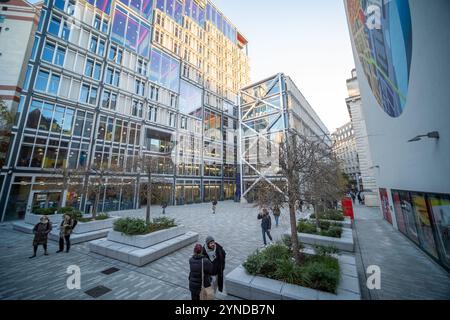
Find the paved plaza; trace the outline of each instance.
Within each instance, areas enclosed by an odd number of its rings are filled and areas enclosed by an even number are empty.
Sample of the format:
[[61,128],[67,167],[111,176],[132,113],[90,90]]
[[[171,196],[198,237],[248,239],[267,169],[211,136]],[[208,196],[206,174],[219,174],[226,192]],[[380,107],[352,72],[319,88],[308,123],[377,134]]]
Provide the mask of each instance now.
[[[87,243],[74,245],[69,254],[63,253],[56,254],[57,242],[49,241],[49,256],[43,256],[42,248],[38,248],[38,257],[30,260],[32,236],[12,230],[11,224],[4,224],[0,229],[0,299],[92,299],[83,292],[101,284],[113,290],[104,295],[99,299],[191,299],[188,287],[189,259],[192,254],[193,246],[189,246],[140,268],[89,252]],[[262,236],[256,208],[249,204],[241,204],[228,201],[219,203],[216,214],[212,215],[211,204],[197,204],[184,206],[168,207],[166,216],[176,219],[177,223],[185,225],[189,231],[199,232],[199,242],[203,242],[208,235],[212,235],[227,251],[225,275],[246,260],[248,255],[262,245]],[[68,290],[66,286],[66,268],[71,265],[78,265],[81,269],[81,290]],[[288,226],[288,217],[284,211],[278,228],[273,227],[272,233],[275,239],[279,239]],[[145,217],[144,209],[114,213],[113,215]],[[111,267],[116,267],[121,270],[108,276],[100,272]],[[161,214],[161,207],[153,207],[152,211],[154,216]]]
[[[0,299],[92,299],[85,291],[101,285],[112,290],[97,299],[159,299],[178,300],[191,299],[188,287],[189,259],[192,253],[193,244],[143,267],[137,267],[95,254],[89,253],[87,243],[74,245],[69,253],[56,254],[57,242],[49,241],[50,256],[43,256],[42,247],[38,251],[38,257],[30,260],[32,236],[12,230],[11,223],[0,224]],[[363,299],[387,299],[450,298],[450,280],[447,272],[433,262],[382,219],[378,209],[371,209],[356,207],[356,254]],[[166,208],[167,216],[175,218],[177,222],[200,234],[199,241],[203,242],[207,235],[213,235],[217,242],[224,246],[227,253],[226,274],[245,261],[247,256],[262,245],[260,221],[256,219],[257,209],[249,204],[241,204],[229,201],[219,202],[216,216],[211,213],[211,204],[198,204]],[[372,264],[378,264],[382,270],[382,290],[369,292],[365,287],[365,279],[364,268]],[[78,265],[81,270],[81,290],[69,290],[66,286],[67,275],[66,270],[69,265]],[[289,228],[287,212],[283,212],[280,221],[280,227],[273,226],[272,235],[279,240],[283,232]],[[145,217],[144,209],[131,211],[119,212],[123,216],[134,216]],[[115,266],[120,271],[107,275],[100,272]],[[154,216],[161,214],[161,207],[152,208]],[[227,298],[224,294],[218,298]]]

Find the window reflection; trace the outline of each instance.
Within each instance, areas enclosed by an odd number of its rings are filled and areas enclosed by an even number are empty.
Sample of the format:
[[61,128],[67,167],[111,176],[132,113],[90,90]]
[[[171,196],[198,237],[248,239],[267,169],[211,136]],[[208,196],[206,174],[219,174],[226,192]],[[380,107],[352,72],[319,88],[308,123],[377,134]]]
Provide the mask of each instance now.
[[180,89],[179,108],[180,112],[191,115],[201,118],[202,102],[202,89],[199,88],[181,79],[180,84]]

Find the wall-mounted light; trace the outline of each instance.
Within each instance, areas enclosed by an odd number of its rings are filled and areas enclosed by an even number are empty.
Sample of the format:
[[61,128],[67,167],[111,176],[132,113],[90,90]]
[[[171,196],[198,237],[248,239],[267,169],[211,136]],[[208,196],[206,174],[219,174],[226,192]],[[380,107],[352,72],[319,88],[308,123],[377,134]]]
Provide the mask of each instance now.
[[440,138],[439,133],[440,132],[435,131],[431,132],[430,132],[424,135],[419,135],[407,141],[410,142],[414,142],[419,141],[424,137],[425,137],[438,140]]

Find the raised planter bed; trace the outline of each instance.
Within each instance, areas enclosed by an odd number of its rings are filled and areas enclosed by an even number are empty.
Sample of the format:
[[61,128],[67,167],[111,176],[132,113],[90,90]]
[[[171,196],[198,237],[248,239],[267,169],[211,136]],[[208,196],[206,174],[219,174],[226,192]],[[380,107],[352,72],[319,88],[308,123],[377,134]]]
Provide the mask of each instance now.
[[105,256],[131,264],[139,267],[147,264],[184,247],[198,241],[198,233],[191,232],[183,233],[183,234],[150,246],[146,248],[140,248],[135,246],[124,244],[106,239],[102,239],[91,241],[89,244],[89,248],[91,252]]
[[164,241],[180,236],[186,232],[184,226],[177,226],[172,228],[158,231],[149,234],[143,235],[137,235],[131,236],[123,234],[120,232],[112,230],[108,233],[107,240],[135,247],[142,248],[146,248]]
[[[354,252],[354,243],[353,238],[352,229],[346,228],[342,228],[342,234],[340,238],[328,237],[314,234],[302,233],[298,233],[298,237],[299,241],[305,244],[314,245],[318,245],[330,247],[334,247],[338,249],[343,251]],[[284,233],[288,236],[290,236],[289,232]]]
[[[346,217],[345,218],[343,221],[330,220],[320,219],[322,221],[326,221],[332,223],[337,223],[341,224],[343,228],[352,228],[352,220],[350,218]],[[306,220],[311,221],[315,221],[315,219],[309,218]]]
[[[356,266],[355,257],[348,255],[332,255],[338,259],[341,272],[339,285],[337,289],[337,294],[334,294],[313,289],[287,283],[259,276],[255,276],[248,274],[242,265],[238,266],[225,277],[226,294],[248,300],[360,300],[361,296]],[[313,250],[304,250],[305,253],[313,253]]]

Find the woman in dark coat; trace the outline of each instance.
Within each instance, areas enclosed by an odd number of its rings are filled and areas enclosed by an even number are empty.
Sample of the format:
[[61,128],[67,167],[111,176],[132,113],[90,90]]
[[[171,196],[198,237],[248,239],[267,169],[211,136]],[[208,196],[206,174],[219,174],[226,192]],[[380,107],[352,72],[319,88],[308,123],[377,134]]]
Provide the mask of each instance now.
[[211,286],[211,279],[212,265],[210,261],[202,254],[202,244],[196,244],[194,248],[194,255],[190,258],[189,262],[190,266],[189,281],[189,289],[191,292],[191,296],[192,300],[200,300],[200,296],[202,281],[202,262],[203,264],[203,285],[206,289]]
[[51,231],[52,229],[52,225],[47,216],[42,216],[39,223],[36,224],[33,229],[34,236],[33,245],[33,255],[28,258],[32,258],[36,257],[37,249],[39,245],[42,245],[44,249],[44,255],[48,255],[47,246],[48,235]]
[[226,253],[221,245],[215,242],[214,237],[208,236],[205,241],[205,245],[203,248],[203,255],[208,258],[208,259],[212,264],[212,284],[214,288],[214,293],[218,289],[221,293],[223,290],[223,284],[225,264]]

